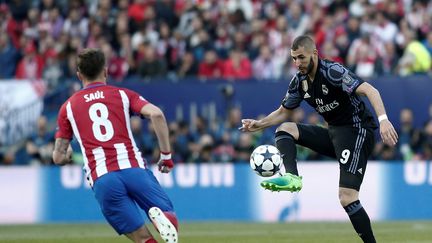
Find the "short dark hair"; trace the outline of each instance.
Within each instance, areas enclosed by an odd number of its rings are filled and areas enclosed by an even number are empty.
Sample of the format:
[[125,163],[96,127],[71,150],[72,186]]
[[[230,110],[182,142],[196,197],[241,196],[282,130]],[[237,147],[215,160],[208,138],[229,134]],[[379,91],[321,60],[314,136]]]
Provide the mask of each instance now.
[[105,58],[104,54],[101,50],[93,48],[87,48],[89,49],[85,49],[78,54],[77,63],[77,68],[80,73],[84,76],[90,80],[94,80],[99,77],[105,66]]
[[312,50],[316,49],[316,46],[314,40],[309,36],[305,35],[301,35],[301,36],[296,37],[293,42],[291,49],[295,51],[296,50],[301,46],[305,48],[307,50]]

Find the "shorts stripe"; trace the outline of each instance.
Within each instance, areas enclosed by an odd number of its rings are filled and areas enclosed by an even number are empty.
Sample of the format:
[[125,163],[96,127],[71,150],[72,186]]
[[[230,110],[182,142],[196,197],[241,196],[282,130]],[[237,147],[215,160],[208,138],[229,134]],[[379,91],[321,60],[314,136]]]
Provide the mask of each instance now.
[[358,166],[359,156],[360,158],[362,148],[365,140],[366,134],[366,129],[360,127],[359,129],[359,133],[358,133],[356,142],[354,152],[352,159],[351,166],[350,164],[349,172],[355,174]]

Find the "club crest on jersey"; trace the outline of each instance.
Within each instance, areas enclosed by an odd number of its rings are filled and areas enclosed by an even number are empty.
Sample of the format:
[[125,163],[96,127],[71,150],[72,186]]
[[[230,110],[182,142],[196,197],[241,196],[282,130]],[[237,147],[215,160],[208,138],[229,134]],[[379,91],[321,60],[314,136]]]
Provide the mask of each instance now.
[[304,92],[307,92],[308,88],[308,85],[307,80],[303,80],[302,83],[302,88]]
[[322,85],[322,91],[324,95],[327,95],[329,91],[327,87],[325,86],[327,85]]

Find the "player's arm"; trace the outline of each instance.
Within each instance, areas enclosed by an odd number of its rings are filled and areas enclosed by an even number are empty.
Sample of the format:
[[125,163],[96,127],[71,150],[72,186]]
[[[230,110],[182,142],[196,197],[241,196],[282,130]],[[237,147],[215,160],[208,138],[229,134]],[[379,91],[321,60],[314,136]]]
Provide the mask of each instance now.
[[56,138],[55,142],[54,149],[52,156],[54,163],[58,165],[64,165],[72,162],[72,155],[73,151],[70,145],[70,141],[68,139],[60,138]]
[[142,107],[140,113],[145,117],[151,120],[153,126],[158,140],[159,147],[161,152],[160,159],[158,163],[159,169],[162,172],[167,173],[173,168],[174,164],[171,157],[171,151],[169,139],[169,132],[166,120],[164,115],[162,111],[156,106],[150,103],[148,103]]
[[285,121],[290,117],[292,113],[292,109],[288,109],[281,105],[280,107],[262,119],[258,120],[250,119],[242,119],[242,127],[238,128],[242,131],[252,132],[261,130],[281,123]]
[[380,94],[378,90],[368,83],[364,82],[358,86],[355,92],[359,95],[366,96],[369,100],[371,104],[374,109],[379,121],[380,125],[380,132],[383,142],[387,144],[392,146],[396,144],[398,139],[398,135],[394,128],[392,124],[388,119],[382,99]]

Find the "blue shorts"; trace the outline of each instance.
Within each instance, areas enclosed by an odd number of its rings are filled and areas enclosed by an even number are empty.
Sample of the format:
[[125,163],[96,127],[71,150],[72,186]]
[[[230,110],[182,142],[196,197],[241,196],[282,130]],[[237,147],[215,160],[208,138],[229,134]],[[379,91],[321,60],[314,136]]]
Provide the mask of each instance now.
[[97,200],[104,216],[112,227],[116,230],[118,234],[125,234],[130,233],[138,229],[144,224],[144,220],[138,206],[148,214],[148,210],[154,206],[158,207],[163,211],[174,211],[172,203],[150,170],[139,168],[130,168],[127,169],[111,172],[104,175],[96,180],[93,189]]

